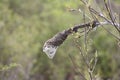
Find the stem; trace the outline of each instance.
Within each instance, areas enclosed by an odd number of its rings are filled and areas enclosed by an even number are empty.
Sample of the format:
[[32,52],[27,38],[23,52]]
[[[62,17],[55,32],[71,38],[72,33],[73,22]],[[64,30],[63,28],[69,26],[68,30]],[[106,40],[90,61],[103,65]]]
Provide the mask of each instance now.
[[112,22],[113,26],[116,26],[115,27],[120,34],[120,30],[118,29],[118,25],[115,25],[115,21],[113,18],[113,16],[112,12],[110,8],[105,1],[106,0],[104,0],[105,6],[109,14],[110,20],[111,18],[111,24]]
[[[69,56],[73,64],[74,68],[74,71],[77,67],[77,66],[74,60],[70,54],[69,55]],[[83,76],[81,77],[85,80],[87,80],[81,72],[79,70],[78,74],[79,72],[80,76]]]

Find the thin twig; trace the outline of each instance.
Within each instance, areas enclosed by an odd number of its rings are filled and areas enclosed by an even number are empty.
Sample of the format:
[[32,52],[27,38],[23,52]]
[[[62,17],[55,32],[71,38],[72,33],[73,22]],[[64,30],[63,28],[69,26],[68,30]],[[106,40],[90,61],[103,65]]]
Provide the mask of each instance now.
[[104,29],[115,38],[119,40],[120,40],[120,37],[119,37],[115,35],[111,32],[108,30],[102,25],[103,30]]
[[82,51],[80,46],[78,44],[80,43],[76,42],[76,46],[80,51],[81,57],[82,55],[83,60],[85,63],[88,69],[89,77],[90,75],[90,80],[94,79],[92,78],[92,74],[90,66],[87,59],[84,55]]
[[[69,53],[69,58],[70,58],[73,64],[74,68],[74,70],[77,69],[77,66],[74,60],[70,54]],[[84,80],[87,80],[80,71],[78,73],[81,75]]]
[[94,57],[94,64],[92,68],[92,72],[94,72],[97,62],[98,58],[97,60],[97,57]]
[[110,20],[111,18],[112,23],[120,34],[120,31],[117,26],[116,24],[115,26],[115,21],[114,21],[112,12],[110,8],[105,1],[106,0],[104,0],[105,6],[109,14]]
[[84,61],[87,66],[88,67],[89,67],[88,63],[83,53],[81,47],[77,44],[80,44],[76,41],[74,41],[77,48],[79,49],[80,53],[81,54]]
[[[119,20],[118,18],[119,22],[118,20],[119,24],[118,27],[119,25],[119,30],[120,28],[120,13],[118,14]],[[120,37],[120,32],[119,35]]]

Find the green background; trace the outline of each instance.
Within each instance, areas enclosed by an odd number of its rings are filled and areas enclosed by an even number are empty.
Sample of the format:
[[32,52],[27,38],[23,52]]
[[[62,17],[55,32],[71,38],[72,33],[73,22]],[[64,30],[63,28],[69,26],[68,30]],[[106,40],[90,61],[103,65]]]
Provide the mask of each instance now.
[[[69,12],[69,8],[77,9],[80,8],[87,14],[91,17],[86,10],[86,9],[82,3],[78,0],[0,0],[0,80],[65,80],[65,77],[69,74],[74,74],[74,70],[73,69],[74,65],[70,59],[69,54],[73,56],[75,63],[78,65],[77,70],[82,72],[88,78],[87,70],[84,63],[81,58],[79,52],[74,43],[74,37],[78,36],[80,34],[76,34],[69,36],[67,40],[59,47],[55,56],[52,60],[48,58],[44,52],[42,50],[45,41],[47,40],[57,33],[65,29],[67,29],[75,25],[76,24],[84,23],[84,21],[83,14],[78,12]],[[117,41],[115,38],[102,28],[101,27],[96,30],[97,31],[90,32],[88,39],[89,44],[88,46],[89,52],[88,56],[93,56],[96,51],[97,51],[98,55],[98,60],[97,65],[95,69],[94,75],[105,80],[109,79],[110,78],[114,80],[119,80],[120,78],[120,52]],[[104,26],[109,29],[108,30],[112,31],[117,36],[116,29],[109,25],[108,26]],[[84,47],[84,37],[78,39],[80,44]],[[119,0],[115,0],[118,7],[119,7],[120,2]],[[80,80],[78,75],[73,75],[75,76],[75,80]],[[93,5],[92,5],[95,9],[97,5],[97,4]],[[86,18],[86,22],[90,22],[90,20]]]

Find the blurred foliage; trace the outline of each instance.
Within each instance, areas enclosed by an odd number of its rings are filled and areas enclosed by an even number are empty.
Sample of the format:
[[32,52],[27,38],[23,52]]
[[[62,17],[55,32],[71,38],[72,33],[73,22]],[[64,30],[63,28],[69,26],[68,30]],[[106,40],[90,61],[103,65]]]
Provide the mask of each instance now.
[[[53,0],[55,1],[47,0],[0,0],[0,80],[32,80],[64,80],[67,74],[71,72],[73,72],[73,65],[68,55],[70,54],[74,57],[76,62],[80,67],[81,71],[84,73],[86,72],[86,68],[84,67],[77,48],[75,47],[73,39],[74,39],[74,35],[69,37],[68,38],[64,43],[64,44],[60,46],[54,59],[52,60],[48,59],[48,57],[43,53],[42,48],[44,42],[58,32],[68,28],[74,25],[74,24],[78,24],[83,22],[83,14],[78,14],[80,13],[74,12],[72,13],[68,11],[68,8],[84,8],[82,3],[80,1],[76,0]],[[90,54],[94,53],[95,50],[99,51],[98,52],[98,61],[95,72],[95,75],[98,75],[106,80],[108,78],[113,78],[117,80],[119,79],[120,71],[120,65],[119,61],[120,59],[120,55],[119,53],[120,51],[116,41],[113,37],[102,28],[98,28],[97,30],[91,33],[90,33],[89,37],[92,41],[90,47]],[[84,41],[84,40],[80,38],[79,40],[82,45]],[[113,30],[112,28],[111,31]]]

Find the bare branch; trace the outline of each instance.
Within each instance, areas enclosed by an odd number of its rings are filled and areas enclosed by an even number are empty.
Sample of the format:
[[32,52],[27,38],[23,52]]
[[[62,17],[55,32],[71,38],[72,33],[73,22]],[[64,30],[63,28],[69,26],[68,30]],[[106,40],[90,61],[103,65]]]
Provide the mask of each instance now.
[[115,25],[115,20],[112,18],[114,18],[112,12],[110,8],[110,6],[108,6],[105,0],[104,0],[105,6],[109,14],[109,16],[111,20],[111,22],[115,27],[120,34],[120,30],[118,29],[118,25]]
[[[70,54],[69,53],[69,58],[70,58],[73,64],[74,68],[74,71],[77,67],[77,66],[74,60]],[[79,72],[77,73],[81,75],[79,76],[83,76],[81,77],[85,80],[87,80],[81,72]]]

